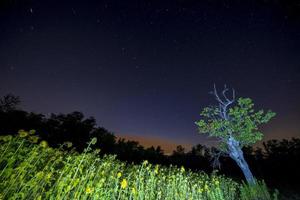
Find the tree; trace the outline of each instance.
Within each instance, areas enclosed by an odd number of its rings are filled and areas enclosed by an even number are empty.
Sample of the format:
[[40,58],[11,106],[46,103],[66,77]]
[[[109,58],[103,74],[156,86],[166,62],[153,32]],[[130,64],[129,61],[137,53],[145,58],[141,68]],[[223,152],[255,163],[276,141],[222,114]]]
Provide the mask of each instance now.
[[183,146],[179,145],[175,148],[177,149],[173,151],[173,155],[184,155],[185,153],[185,148]]
[[4,96],[0,99],[0,111],[4,112],[8,112],[14,110],[16,110],[18,105],[21,103],[20,98],[21,97],[15,96],[12,94],[8,94]]
[[245,146],[251,145],[262,139],[263,135],[258,129],[258,125],[266,123],[275,116],[275,112],[268,111],[266,112],[262,110],[254,111],[254,104],[250,98],[240,98],[236,100],[235,96],[235,92],[232,88],[232,98],[228,98],[226,94],[229,90],[225,85],[220,97],[215,86],[212,93],[219,105],[215,106],[205,107],[200,114],[201,118],[199,121],[195,122],[201,134],[209,134],[209,136],[216,137],[219,141],[218,149],[223,153],[230,156],[236,163],[242,171],[246,179],[249,184],[255,184],[255,179],[244,157],[242,149]]
[[95,130],[96,123],[95,119],[91,117],[86,119],[81,112],[76,111],[68,114],[57,114],[59,115],[52,114],[50,118],[46,122],[45,127],[45,131],[47,139],[55,144],[61,144],[67,141],[72,142],[74,146],[77,150],[82,151],[86,147],[86,143],[90,140],[91,133]]

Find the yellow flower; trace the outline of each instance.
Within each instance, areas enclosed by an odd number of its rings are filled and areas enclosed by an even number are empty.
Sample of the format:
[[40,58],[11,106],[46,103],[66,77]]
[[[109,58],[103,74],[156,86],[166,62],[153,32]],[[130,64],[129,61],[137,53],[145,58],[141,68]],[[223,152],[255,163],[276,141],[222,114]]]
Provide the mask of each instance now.
[[67,148],[71,148],[73,144],[71,144],[73,143],[68,141],[66,142],[65,143],[65,144]]
[[146,160],[144,160],[143,165],[147,165],[148,163],[148,161]]
[[201,188],[199,189],[198,190],[198,191],[200,194],[203,193],[203,189]]
[[159,166],[157,165],[156,165],[154,170],[155,174],[158,174],[159,170]]
[[74,180],[73,184],[72,188],[73,186],[73,188],[77,186],[80,181],[80,179],[78,178]]
[[182,166],[181,165],[181,170],[180,170],[182,173],[185,172],[185,168]]
[[120,172],[119,173],[118,171],[117,176],[119,179],[122,175],[122,173]]
[[135,188],[133,187],[132,186],[132,190],[131,190],[133,195],[137,195],[135,194],[137,193]]
[[97,154],[99,154],[101,150],[99,148],[95,149],[94,153],[95,152]]
[[90,143],[94,145],[95,143],[96,145],[97,139],[96,137],[93,137]]
[[89,187],[86,188],[86,193],[88,194],[92,193],[93,189]]
[[22,129],[18,131],[19,136],[23,138],[24,137],[28,136],[28,132],[23,130],[24,129]]
[[29,136],[29,141],[33,143],[37,143],[39,139],[39,137],[37,136]]
[[32,130],[34,129],[30,130],[29,131],[29,135],[32,135],[36,133],[36,130]]
[[126,188],[128,184],[126,179],[123,179],[121,183],[121,188],[124,189]]
[[36,175],[36,177],[40,179],[41,178],[45,175],[44,174],[42,171],[39,171]]
[[47,141],[44,140],[40,142],[40,145],[44,148],[48,147],[48,145]]
[[47,174],[46,179],[50,179],[52,175],[52,173],[51,172]]

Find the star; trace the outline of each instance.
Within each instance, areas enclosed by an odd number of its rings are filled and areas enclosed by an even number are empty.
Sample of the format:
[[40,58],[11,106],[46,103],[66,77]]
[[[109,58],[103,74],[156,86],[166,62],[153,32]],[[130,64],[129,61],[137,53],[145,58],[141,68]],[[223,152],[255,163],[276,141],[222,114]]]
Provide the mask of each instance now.
[[12,65],[9,67],[10,71],[14,71],[15,69],[16,68]]
[[71,8],[73,15],[76,15],[76,10],[73,8]]

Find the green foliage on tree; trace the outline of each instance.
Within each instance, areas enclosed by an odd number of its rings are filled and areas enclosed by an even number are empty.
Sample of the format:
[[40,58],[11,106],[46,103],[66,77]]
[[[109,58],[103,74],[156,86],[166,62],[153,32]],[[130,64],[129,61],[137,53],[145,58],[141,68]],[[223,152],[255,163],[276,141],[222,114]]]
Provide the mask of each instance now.
[[255,143],[263,138],[263,134],[258,130],[259,125],[266,123],[275,116],[275,112],[269,111],[265,112],[264,110],[255,111],[253,101],[249,98],[239,98],[234,106],[228,109],[225,118],[221,117],[222,109],[218,106],[213,106],[204,108],[200,115],[202,119],[196,122],[200,133],[219,138],[223,146],[230,137],[232,137],[240,143],[241,147],[254,144]]

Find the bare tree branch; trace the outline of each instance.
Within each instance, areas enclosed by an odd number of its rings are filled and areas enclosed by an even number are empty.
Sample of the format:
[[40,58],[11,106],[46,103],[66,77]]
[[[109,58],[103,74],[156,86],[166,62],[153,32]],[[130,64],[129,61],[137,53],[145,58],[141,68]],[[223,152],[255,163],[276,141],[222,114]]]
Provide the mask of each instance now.
[[227,120],[228,118],[227,114],[227,110],[228,106],[229,106],[235,102],[235,92],[233,88],[232,90],[232,99],[229,99],[226,94],[229,90],[225,83],[223,91],[221,93],[223,97],[223,101],[220,97],[216,88],[216,86],[214,83],[214,90],[210,93],[212,94],[216,97],[215,98],[219,103],[219,116],[222,118]]
[[228,87],[227,89],[226,85],[225,83],[224,88],[222,92],[223,96],[227,102],[229,102],[231,101],[227,98],[226,93],[228,91]]

